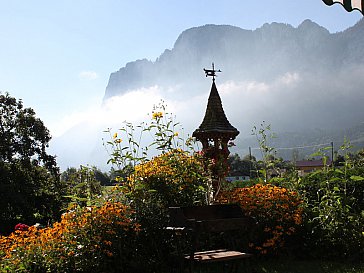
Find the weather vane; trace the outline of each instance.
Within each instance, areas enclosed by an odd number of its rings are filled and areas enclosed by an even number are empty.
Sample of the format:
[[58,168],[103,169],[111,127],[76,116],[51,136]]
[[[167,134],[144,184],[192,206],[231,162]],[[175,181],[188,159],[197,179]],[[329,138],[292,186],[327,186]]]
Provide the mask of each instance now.
[[203,69],[206,75],[206,77],[211,76],[213,77],[213,81],[215,80],[216,72],[221,72],[221,70],[215,70],[214,65],[214,63],[212,63],[212,67],[211,71],[210,69]]

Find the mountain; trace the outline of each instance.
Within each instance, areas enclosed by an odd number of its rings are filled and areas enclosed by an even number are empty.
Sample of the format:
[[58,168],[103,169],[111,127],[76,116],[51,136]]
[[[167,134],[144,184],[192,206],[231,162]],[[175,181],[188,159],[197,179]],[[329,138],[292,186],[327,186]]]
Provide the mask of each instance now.
[[277,23],[265,24],[260,28],[253,31],[227,25],[206,25],[189,29],[181,33],[171,50],[167,49],[154,61],[144,59],[128,63],[118,71],[111,74],[105,93],[105,99],[128,92],[133,89],[157,85],[161,86],[201,82],[201,69],[210,65],[212,61],[224,69],[224,80],[247,80],[268,81],[287,72],[295,71],[305,73],[320,74],[334,73],[346,66],[359,65],[363,64],[364,54],[362,47],[364,40],[364,20],[359,21],[356,25],[342,32],[332,34],[324,28],[309,20],[305,20],[296,29],[289,24]]
[[[249,147],[257,147],[256,141],[251,138],[251,129],[265,121],[279,137],[273,144],[277,147],[291,147],[312,146],[325,143],[335,142],[336,147],[340,146],[346,136],[363,148],[364,94],[364,18],[355,25],[341,32],[331,33],[323,27],[309,20],[304,21],[296,27],[282,23],[265,24],[253,31],[227,25],[206,25],[187,29],[180,34],[172,49],[167,49],[155,60],[142,59],[130,62],[110,75],[103,100],[103,109],[87,123],[79,126],[55,142],[62,143],[73,142],[75,147],[83,145],[88,147],[91,152],[85,156],[81,151],[78,156],[83,156],[82,162],[107,162],[101,154],[105,152],[101,144],[100,133],[107,128],[119,128],[124,120],[138,123],[146,118],[140,113],[147,114],[161,98],[165,101],[184,128],[184,135],[190,134],[201,125],[211,85],[211,79],[206,79],[203,68],[211,69],[211,63],[214,62],[215,68],[223,70],[216,79],[216,85],[221,97],[225,113],[231,124],[241,132],[236,141],[237,146],[231,151],[246,155]],[[63,161],[61,165],[74,166],[80,159],[70,151],[68,158],[72,161]],[[290,158],[291,150],[282,151],[285,157]],[[85,134],[91,127],[92,123],[93,131]],[[304,151],[305,156],[312,151]],[[347,133],[352,131],[354,127],[355,134]]]
[[[172,49],[167,49],[154,61],[144,59],[128,63],[118,71],[111,74],[105,93],[104,102],[115,96],[121,96],[133,91],[154,86],[162,90],[169,90],[161,93],[168,99],[179,101],[189,100],[208,93],[210,87],[204,78],[202,68],[210,68],[211,62],[215,63],[216,68],[223,71],[216,80],[225,110],[231,123],[246,135],[241,136],[245,141],[238,140],[246,151],[252,127],[264,120],[271,124],[281,134],[283,141],[275,144],[282,146],[300,146],[318,143],[320,140],[342,142],[346,132],[352,128],[359,128],[363,131],[364,111],[362,105],[364,101],[364,18],[358,23],[342,32],[331,33],[323,27],[309,20],[305,20],[297,27],[282,23],[265,24],[255,30],[246,30],[238,27],[226,25],[205,25],[186,30],[180,34]],[[198,127],[200,121],[196,117],[188,122],[193,122],[191,130]],[[204,103],[199,106],[204,110]]]

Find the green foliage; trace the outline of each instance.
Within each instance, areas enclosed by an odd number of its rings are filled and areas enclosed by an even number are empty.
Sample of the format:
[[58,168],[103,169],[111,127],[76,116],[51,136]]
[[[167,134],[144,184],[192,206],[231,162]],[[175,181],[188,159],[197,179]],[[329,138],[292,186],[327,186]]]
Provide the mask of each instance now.
[[97,175],[100,172],[94,167],[80,166],[80,169],[73,168],[69,168],[61,174],[61,182],[66,186],[67,190],[65,197],[71,200],[70,206],[76,204],[79,206],[89,206],[97,201],[101,197],[102,191],[101,183],[97,179]]
[[[129,182],[127,191],[131,194],[143,194],[147,193],[152,195],[155,202],[160,203],[162,207],[179,206],[184,206],[196,204],[202,204],[206,202],[205,189],[206,191],[207,180],[202,157],[198,155],[191,155],[181,150],[171,150],[170,152],[161,154],[150,161],[146,162],[135,167],[135,172],[128,178]],[[137,198],[142,200],[145,198]]]
[[11,97],[8,93],[0,94],[0,234],[9,233],[17,222],[25,222],[31,224],[38,222],[47,222],[59,216],[59,209],[61,205],[61,198],[64,189],[59,181],[58,168],[54,157],[47,154],[46,149],[51,138],[47,129],[39,118],[36,118],[34,110],[30,108],[24,108],[22,101]]
[[163,100],[158,105],[154,106],[149,123],[143,122],[136,126],[129,122],[124,122],[124,126],[119,129],[118,132],[114,132],[110,129],[104,132],[109,134],[110,140],[103,144],[108,152],[109,152],[110,158],[108,162],[114,167],[114,171],[120,171],[123,173],[126,168],[130,174],[130,167],[134,168],[137,165],[146,161],[158,151],[164,153],[177,148],[184,150],[194,152],[194,142],[191,137],[186,140],[180,136],[182,135],[183,129],[179,123],[175,121],[175,116],[167,112]]
[[50,173],[46,171],[44,167],[38,166],[25,166],[20,163],[8,163],[0,162],[0,233],[5,234],[11,231],[17,223],[21,222],[25,223],[34,224],[38,222],[45,223],[54,219],[60,215],[61,199],[63,189],[60,184]]
[[238,173],[242,175],[249,176],[252,174],[251,170],[256,169],[256,162],[252,160],[250,160],[249,156],[245,157],[242,160],[237,153],[228,157],[229,173],[230,174]]
[[57,273],[80,272],[133,272],[133,265],[135,250],[135,237],[139,229],[138,225],[132,220],[134,214],[129,207],[119,202],[105,202],[97,206],[93,206],[80,208],[76,206],[62,215],[62,219],[51,226],[39,229],[34,226],[25,231],[17,231],[6,237],[0,237],[0,272],[31,272],[35,273],[52,272]]
[[7,93],[4,95],[0,93],[0,162],[5,162],[9,163],[16,162],[21,162],[21,164],[29,164],[37,165],[41,163],[45,166],[47,170],[51,171],[56,174],[59,172],[54,157],[47,154],[46,149],[51,138],[48,130],[40,119],[36,118],[34,110],[30,108],[24,108],[21,100],[18,101]]
[[324,261],[320,259],[316,260],[306,260],[308,259],[301,260],[284,257],[280,258],[268,259],[260,259],[255,261],[251,267],[254,268],[254,272],[259,273],[329,273],[364,273],[364,263],[352,263],[333,261]]
[[[298,192],[305,200],[305,208],[304,227],[301,231],[302,248],[299,252],[316,257],[325,258],[337,258],[355,260],[359,260],[364,259],[364,235],[363,231],[364,221],[364,182],[363,153],[361,152],[355,155],[349,153],[352,147],[349,141],[345,139],[343,144],[337,154],[341,156],[340,163],[336,167],[327,165],[329,156],[327,155],[331,150],[332,147],[325,147],[317,151],[313,156],[322,158],[325,168],[309,174],[303,177],[299,177],[297,172],[288,172],[282,177],[270,178],[269,182],[275,185],[284,187]],[[281,165],[274,157],[274,149],[268,145],[268,141],[267,130],[270,131],[270,126],[265,126],[263,123],[258,131],[255,127],[253,132],[257,137],[261,150],[263,159],[261,167],[263,170],[262,174],[267,178],[270,171],[275,169]],[[255,180],[250,182],[254,184]]]
[[285,188],[272,185],[268,184],[256,184],[252,186],[241,187],[237,187],[227,191],[223,191],[218,198],[220,203],[238,203],[246,215],[253,217],[256,223],[249,232],[253,235],[250,242],[250,251],[254,251],[257,254],[273,254],[277,255],[288,249],[292,250],[293,245],[289,242],[295,241],[297,238],[296,234],[302,223],[302,201],[297,192],[288,190]]
[[[118,132],[113,134],[110,129],[108,130],[111,140],[105,143],[108,145],[111,157],[109,163],[113,164],[114,172],[121,175],[114,180],[118,181],[127,195],[143,192],[157,194],[160,196],[154,201],[160,200],[162,206],[167,207],[173,205],[200,202],[205,197],[201,192],[205,191],[206,182],[205,163],[201,156],[196,154],[192,154],[194,150],[194,142],[190,139],[185,140],[180,137],[177,129],[181,129],[178,122],[175,122],[175,117],[166,111],[166,107],[162,102],[153,108],[151,119],[149,123],[141,123],[138,127],[125,121],[125,126],[121,128]],[[145,147],[141,145],[145,136],[152,139],[151,143]],[[154,157],[150,162],[149,155],[149,151],[155,152],[160,151],[160,155]]]
[[206,203],[206,188],[208,184],[204,168],[203,162],[199,156],[192,156],[181,150],[171,150],[172,151],[160,155],[147,162],[137,165],[134,172],[128,180],[128,185],[124,185],[123,189],[136,212],[137,219],[141,226],[141,231],[139,235],[140,243],[139,249],[142,258],[148,258],[146,261],[151,267],[164,265],[165,257],[169,255],[171,248],[170,239],[164,228],[168,225],[168,208],[172,206],[182,206],[203,204]]
[[[106,142],[110,156],[109,163],[113,164],[114,172],[119,175],[115,179],[119,184],[120,193],[126,197],[127,201],[136,212],[137,220],[141,227],[136,246],[137,251],[135,255],[140,262],[141,271],[160,271],[165,264],[171,249],[170,238],[164,229],[167,225],[168,207],[206,203],[206,193],[209,187],[204,161],[201,156],[194,154],[194,142],[190,139],[184,140],[180,135],[182,130],[174,116],[166,112],[166,107],[162,103],[153,108],[150,123],[142,123],[138,126],[125,122],[123,127],[115,133],[108,131],[111,140]],[[152,139],[149,145],[143,145],[144,138]],[[161,153],[150,160],[150,154]]]
[[305,195],[307,206],[307,228],[310,232],[307,233],[307,245],[309,246],[311,254],[319,256],[341,258],[357,260],[364,259],[364,235],[363,231],[364,221],[364,168],[356,165],[356,163],[351,160],[346,152],[350,148],[350,144],[346,140],[341,148],[345,155],[344,167],[336,168],[332,167],[317,171],[302,178],[300,185],[300,191]]
[[265,183],[271,178],[275,177],[280,175],[281,173],[280,169],[284,167],[283,160],[282,158],[277,158],[277,152],[274,147],[270,146],[269,140],[276,138],[275,134],[271,132],[271,126],[269,123],[267,126],[264,120],[261,124],[259,130],[255,125],[252,130],[252,135],[255,136],[258,143],[261,154],[262,160],[258,161],[256,167],[257,165],[258,177],[260,173]]

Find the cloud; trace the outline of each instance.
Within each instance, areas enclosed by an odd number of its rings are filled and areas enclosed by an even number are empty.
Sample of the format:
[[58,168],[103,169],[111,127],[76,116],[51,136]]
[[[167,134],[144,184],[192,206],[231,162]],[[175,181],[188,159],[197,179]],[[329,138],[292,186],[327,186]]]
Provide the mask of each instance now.
[[79,73],[79,77],[80,79],[89,80],[94,80],[98,78],[98,74],[96,72],[92,71],[83,71]]
[[[192,90],[188,93],[180,86],[173,86],[163,87],[156,85],[151,87],[132,90],[122,95],[109,98],[100,106],[91,105],[82,111],[72,113],[64,117],[51,131],[54,138],[51,144],[53,153],[59,155],[58,164],[64,169],[69,166],[76,166],[89,163],[106,169],[107,155],[102,145],[102,138],[109,137],[102,132],[110,128],[114,131],[122,127],[124,121],[130,122],[136,125],[148,120],[153,107],[163,100],[168,112],[174,115],[183,128],[181,134],[186,138],[192,135],[193,131],[198,128],[202,121],[205,113],[210,87],[208,83],[204,92],[199,93]],[[269,101],[273,86],[267,83],[253,81],[239,82],[231,81],[217,85],[222,100],[225,112],[232,125],[245,133],[252,127],[251,121],[260,116],[258,111],[264,102],[264,98]]]
[[65,116],[51,128],[52,136],[60,137],[76,127],[86,123],[98,128],[102,127],[106,129],[124,121],[133,122],[141,121],[146,115],[149,110],[162,99],[161,88],[154,86],[149,88],[144,88],[133,90],[123,95],[112,97],[105,101],[103,105],[91,105],[84,109],[83,110],[71,113]]
[[300,77],[299,73],[295,72],[287,72],[282,76],[277,79],[277,83],[279,84],[283,84],[288,86],[293,85],[299,83],[301,78]]
[[207,100],[206,94],[186,97],[185,99],[178,99],[168,98],[168,94],[181,90],[178,86],[165,88],[156,85],[148,88],[143,88],[132,90],[122,95],[112,97],[104,101],[103,105],[98,106],[93,105],[82,111],[72,113],[66,116],[61,120],[51,129],[51,133],[54,137],[50,144],[50,153],[58,156],[58,163],[62,170],[68,167],[89,164],[98,166],[105,170],[109,168],[106,164],[108,157],[103,146],[103,138],[108,139],[108,135],[104,132],[110,128],[114,133],[123,126],[124,121],[133,123],[136,126],[142,122],[146,122],[151,118],[150,114],[154,106],[158,104],[163,100],[163,104],[167,107],[167,111],[175,116],[177,122],[179,122],[183,128],[178,128],[179,135],[186,138],[192,134],[193,130],[199,126],[202,120]]
[[[354,68],[350,77],[346,75],[337,75],[330,77],[321,75],[301,74],[294,72],[287,72],[269,81],[238,81],[216,82],[217,88],[220,94],[225,113],[230,123],[240,131],[239,139],[250,137],[252,127],[258,125],[264,120],[272,126],[274,132],[299,130],[306,128],[318,128],[328,126],[339,126],[350,121],[363,120],[363,113],[360,109],[364,96],[352,81],[360,73]],[[110,166],[105,165],[108,157],[102,144],[102,138],[109,138],[103,131],[111,127],[114,132],[122,126],[124,121],[131,122],[136,125],[149,120],[151,111],[162,99],[167,107],[168,112],[173,113],[184,129],[181,135],[188,136],[201,125],[205,112],[211,83],[205,84],[202,91],[193,89],[194,83],[187,86],[154,86],[130,90],[122,95],[112,97],[104,101],[103,105],[92,105],[82,111],[72,113],[62,119],[51,132],[56,137],[51,144],[54,153],[59,155],[58,162],[62,169],[68,166],[78,166],[80,162],[95,165],[107,170]],[[358,80],[362,87],[364,80]]]

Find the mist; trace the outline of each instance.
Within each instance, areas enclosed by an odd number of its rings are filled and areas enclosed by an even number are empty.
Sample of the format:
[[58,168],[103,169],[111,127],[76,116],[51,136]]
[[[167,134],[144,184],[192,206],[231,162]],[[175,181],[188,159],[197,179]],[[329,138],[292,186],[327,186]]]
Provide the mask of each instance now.
[[364,54],[360,47],[364,38],[362,31],[363,20],[353,27],[341,33],[331,34],[325,29],[310,21],[306,20],[296,28],[286,24],[267,24],[256,30],[252,31],[229,26],[219,26],[209,25],[186,30],[179,36],[173,48],[165,51],[155,61],[139,60],[127,64],[115,72],[111,73],[103,101],[98,105],[90,105],[89,110],[71,114],[59,122],[59,127],[55,129],[50,152],[57,155],[58,163],[62,169],[88,164],[107,170],[112,166],[107,166],[108,155],[102,144],[110,138],[104,131],[109,128],[116,131],[126,120],[136,125],[149,119],[153,106],[163,100],[169,112],[174,114],[183,127],[183,133],[186,137],[199,127],[203,119],[211,86],[211,78],[205,78],[203,68],[211,68],[211,62],[215,62],[215,67],[222,70],[216,79],[216,85],[221,97],[224,110],[229,122],[241,132],[236,141],[240,145],[235,150],[245,150],[245,139],[251,137],[252,126],[257,126],[263,121],[271,125],[275,133],[292,132],[305,132],[316,128],[332,130],[349,128],[364,121],[364,113],[362,105],[364,98]]
[[[355,77],[363,71],[363,67],[357,67],[345,74],[324,77],[314,77],[310,75],[302,75],[296,72],[288,72],[268,82],[248,81],[216,81],[225,113],[231,124],[241,132],[237,139],[249,138],[253,126],[258,126],[263,120],[272,125],[275,132],[290,132],[301,131],[307,128],[327,128],[344,127],[349,124],[359,123],[364,120],[364,113],[362,109],[364,94],[357,86],[364,86],[364,79]],[[180,86],[166,88],[158,86],[133,90],[119,96],[114,96],[104,101],[102,105],[90,107],[90,111],[76,114],[66,118],[77,122],[63,133],[52,140],[51,151],[57,155],[58,163],[62,169],[88,164],[92,166],[97,166],[104,170],[111,169],[106,163],[109,157],[103,145],[111,137],[103,131],[110,129],[115,132],[122,127],[124,121],[131,122],[136,125],[149,120],[153,107],[163,100],[169,112],[174,114],[183,128],[183,134],[187,137],[201,124],[206,108],[207,102],[212,80],[203,78],[205,87],[205,92],[186,93],[182,91]]]

